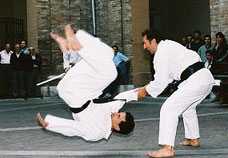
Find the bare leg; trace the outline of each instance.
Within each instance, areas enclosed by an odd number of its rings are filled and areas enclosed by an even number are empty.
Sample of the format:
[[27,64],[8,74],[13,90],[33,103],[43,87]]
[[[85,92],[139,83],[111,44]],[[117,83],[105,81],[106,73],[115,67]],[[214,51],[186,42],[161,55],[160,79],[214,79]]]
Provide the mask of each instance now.
[[68,44],[68,48],[71,49],[73,49],[75,51],[79,51],[82,47],[78,40],[75,36],[74,32],[70,25],[66,25],[65,29],[65,33]]
[[37,116],[37,120],[40,126],[44,127],[44,128],[48,126],[49,123],[45,121],[42,117],[40,113],[38,113]]
[[68,43],[66,39],[56,34],[51,32],[50,34],[52,38],[53,39],[57,42],[59,46],[61,51],[64,52],[68,51]]

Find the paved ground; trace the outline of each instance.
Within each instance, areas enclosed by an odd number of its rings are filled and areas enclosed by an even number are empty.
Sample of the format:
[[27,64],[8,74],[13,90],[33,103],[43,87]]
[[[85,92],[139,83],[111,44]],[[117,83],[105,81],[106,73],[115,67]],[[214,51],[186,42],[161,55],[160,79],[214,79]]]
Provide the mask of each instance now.
[[[93,157],[104,158],[102,157],[113,158],[126,158],[147,157],[145,153],[149,150],[158,149],[157,141],[158,135],[159,111],[161,106],[164,101],[164,98],[160,98],[156,99],[148,98],[143,101],[137,102],[131,102],[126,105],[123,110],[132,112],[136,120],[136,128],[130,136],[124,137],[117,134],[113,134],[108,141],[104,140],[97,142],[87,142],[80,138],[76,137],[65,137],[59,134],[53,133],[42,129],[38,126],[35,118],[37,113],[40,112],[44,115],[48,113],[66,118],[70,118],[71,116],[66,104],[58,98],[43,98],[45,99],[11,100],[0,100],[0,158],[27,158],[31,157],[36,158],[42,158],[46,157],[54,158]],[[205,100],[202,104],[198,106],[198,112],[200,125],[201,139],[201,147],[196,149],[189,147],[183,147],[178,144],[184,139],[183,123],[181,117],[179,124],[176,140],[176,157],[191,158],[209,158],[213,157],[224,158],[228,157],[228,105],[220,105],[216,103],[210,103],[209,100]]]

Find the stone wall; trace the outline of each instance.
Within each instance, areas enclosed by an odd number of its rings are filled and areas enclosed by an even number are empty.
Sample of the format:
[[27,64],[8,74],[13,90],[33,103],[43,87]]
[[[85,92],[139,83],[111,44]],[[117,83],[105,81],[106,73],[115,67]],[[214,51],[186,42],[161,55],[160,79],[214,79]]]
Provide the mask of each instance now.
[[[55,74],[62,72],[62,55],[58,47],[54,41],[50,39],[49,33],[53,31],[59,34],[63,35],[63,29],[66,24],[71,23],[75,30],[83,29],[93,34],[93,28],[92,9],[90,0],[86,1],[82,0],[37,0],[38,24],[38,41],[39,51],[43,58],[43,71],[46,75]],[[125,54],[131,58],[132,58],[132,41],[131,34],[132,30],[131,23],[131,9],[130,0],[95,0],[96,18],[96,27],[97,37],[101,38],[101,40],[111,46],[115,44],[119,46],[120,50]]]
[[54,41],[50,37],[49,33],[52,31],[61,35],[65,34],[64,33],[64,26],[67,24],[72,24],[72,26],[75,30],[82,29],[92,33],[92,25],[91,6],[90,1],[76,0],[37,0],[38,24],[38,41],[39,51],[43,58],[43,73],[47,75],[53,74],[57,74],[63,71],[63,67],[62,62],[63,62],[62,55],[58,47]]
[[227,40],[228,38],[228,19],[228,0],[210,0],[210,14],[211,32],[213,44],[212,42],[213,46],[215,42],[215,34],[218,32],[222,32],[225,36]]

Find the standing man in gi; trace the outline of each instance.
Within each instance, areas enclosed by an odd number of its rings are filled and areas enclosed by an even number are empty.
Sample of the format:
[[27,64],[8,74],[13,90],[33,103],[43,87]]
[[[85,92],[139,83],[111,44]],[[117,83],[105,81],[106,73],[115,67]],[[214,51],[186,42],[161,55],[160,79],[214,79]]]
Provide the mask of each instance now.
[[157,31],[146,30],[142,35],[144,45],[144,49],[149,50],[151,54],[154,54],[154,67],[155,71],[154,80],[147,85],[138,89],[138,98],[140,99],[144,98],[148,94],[155,98],[166,88],[166,86],[174,80],[181,80],[182,82],[178,87],[178,88],[165,102],[162,106],[160,112],[159,137],[159,145],[163,145],[161,149],[156,151],[148,152],[149,157],[169,157],[174,156],[174,144],[175,138],[178,122],[178,116],[182,115],[184,123],[185,131],[185,136],[186,140],[180,144],[187,146],[199,147],[199,138],[200,138],[198,122],[196,110],[196,106],[201,103],[204,99],[211,91],[214,83],[214,79],[212,75],[209,70],[205,68],[198,54],[194,51],[188,49],[176,42],[169,40],[162,40],[160,35]]
[[104,138],[108,139],[112,132],[115,132],[123,134],[129,134],[134,128],[134,119],[132,115],[124,112],[118,113],[118,110],[124,105],[126,101],[137,100],[137,92],[134,90],[122,93],[115,97],[116,100],[110,102],[102,103],[98,100],[96,100],[101,94],[103,89],[111,83],[115,78],[117,74],[115,66],[112,60],[114,55],[113,50],[108,46],[96,38],[82,30],[77,31],[76,35],[68,24],[65,28],[66,39],[55,34],[51,33],[52,38],[58,43],[62,52],[66,53],[70,51],[73,53],[78,53],[78,58],[74,58],[74,66],[68,70],[65,76],[58,84],[57,88],[59,95],[68,105],[72,112],[73,120],[56,117],[48,114],[44,120],[38,112],[37,117],[38,121],[45,129],[62,134],[66,136],[78,136],[83,138],[88,141],[97,141]]

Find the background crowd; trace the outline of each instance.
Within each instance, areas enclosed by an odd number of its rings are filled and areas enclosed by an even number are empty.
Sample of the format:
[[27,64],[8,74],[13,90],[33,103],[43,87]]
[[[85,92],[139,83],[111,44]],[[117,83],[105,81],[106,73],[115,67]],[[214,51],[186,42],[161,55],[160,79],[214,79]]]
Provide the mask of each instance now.
[[35,52],[35,48],[31,46],[29,48],[27,45],[26,41],[22,40],[20,44],[19,43],[15,44],[13,48],[12,48],[10,43],[5,44],[5,49],[0,52],[0,68],[1,76],[0,78],[2,87],[1,92],[1,97],[11,97],[16,98],[21,97],[25,99],[27,99],[27,97],[33,97],[39,95],[39,91],[36,87],[36,83],[39,75],[42,62],[42,60],[39,54]]
[[[27,97],[32,97],[40,95],[40,92],[36,85],[40,77],[40,72],[41,68],[42,60],[39,54],[35,50],[32,46],[28,47],[26,41],[22,40],[20,44],[15,44],[13,48],[11,46],[8,42],[5,46],[5,49],[0,52],[0,72],[1,70],[0,84],[5,85],[1,87],[8,87],[1,90],[0,95],[10,94],[10,96],[15,98],[20,97],[27,99]],[[202,39],[200,30],[195,30],[193,34],[189,34],[182,38],[180,43],[187,48],[196,51],[199,55],[204,63],[206,68],[210,69],[213,74],[217,74],[221,72],[221,66],[216,66],[224,62],[228,62],[228,47],[226,39],[223,33],[221,32],[216,33],[215,38],[214,36],[216,42],[213,45],[211,35],[204,35],[204,38]],[[126,84],[129,78],[130,62],[129,58],[119,51],[118,45],[113,45],[114,55],[113,61],[117,69],[118,73],[117,77],[103,92],[102,97],[110,97],[115,95],[119,85],[122,84]],[[166,88],[171,92],[176,90],[179,82],[175,81]],[[151,55],[151,75],[153,80],[154,71],[153,66],[153,55]],[[215,91],[216,95],[215,101],[220,101],[219,92]],[[64,69],[66,66],[65,57],[63,57],[64,63]]]

